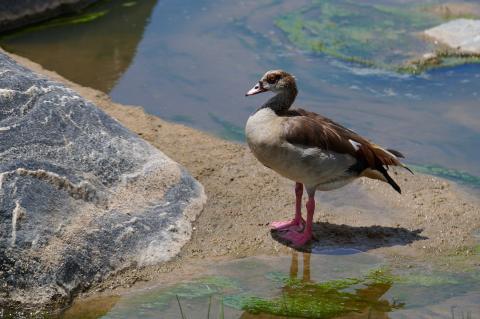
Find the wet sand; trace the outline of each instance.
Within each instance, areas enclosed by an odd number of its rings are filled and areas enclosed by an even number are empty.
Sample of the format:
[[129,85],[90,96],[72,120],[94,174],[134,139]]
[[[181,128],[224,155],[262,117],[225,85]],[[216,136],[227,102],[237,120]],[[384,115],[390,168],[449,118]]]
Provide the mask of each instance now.
[[[196,265],[207,264],[215,260],[227,260],[256,255],[275,255],[289,253],[290,248],[275,239],[275,235],[270,233],[269,225],[271,221],[292,218],[294,210],[293,184],[262,165],[254,158],[246,146],[230,142],[182,125],[170,123],[144,112],[142,108],[113,103],[104,93],[75,84],[23,58],[9,54],[15,59],[29,68],[66,84],[176,161],[182,164],[204,185],[208,198],[206,206],[194,224],[194,231],[191,239],[183,248],[179,256],[164,264],[138,269],[125,269],[85,293],[104,291],[115,293],[140,281],[177,280],[195,273]],[[317,210],[314,217],[316,242],[313,250],[329,248],[353,248],[371,252],[385,256],[390,262],[405,265],[427,261],[441,266],[469,268],[480,266],[478,248],[473,233],[480,228],[480,202],[476,197],[450,182],[430,176],[419,174],[412,175],[403,171],[395,171],[394,177],[402,188],[403,194],[399,196],[389,185],[376,181],[361,179],[340,190],[318,194]]]

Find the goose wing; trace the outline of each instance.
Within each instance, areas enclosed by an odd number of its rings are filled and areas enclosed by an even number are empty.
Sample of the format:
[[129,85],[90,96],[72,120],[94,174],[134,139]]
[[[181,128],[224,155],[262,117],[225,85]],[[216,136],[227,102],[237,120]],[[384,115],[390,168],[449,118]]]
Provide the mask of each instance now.
[[[357,165],[347,169],[353,169],[361,173],[367,171],[366,177],[380,179],[389,183],[399,192],[399,187],[393,181],[386,171],[386,167],[391,166],[400,166],[410,170],[398,159],[404,157],[400,152],[383,148],[378,145],[373,143],[359,135],[355,132],[321,115],[301,109],[293,109],[285,112],[279,115],[285,118],[283,125],[283,129],[284,139],[291,144],[300,145],[308,147],[315,147],[342,154],[348,154],[354,157],[357,161]],[[382,174],[371,173],[372,169]]]

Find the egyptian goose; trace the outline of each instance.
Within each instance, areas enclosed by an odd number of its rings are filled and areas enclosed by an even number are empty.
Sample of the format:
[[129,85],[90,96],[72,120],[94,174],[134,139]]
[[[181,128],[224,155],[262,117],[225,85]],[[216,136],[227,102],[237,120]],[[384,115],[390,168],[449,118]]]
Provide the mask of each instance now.
[[[271,224],[273,230],[281,231],[281,237],[289,241],[295,246],[302,246],[312,239],[312,225],[315,206],[314,197],[316,190],[325,191],[339,188],[362,176],[383,181],[391,185],[397,192],[401,192],[400,188],[387,172],[388,166],[399,166],[409,169],[398,159],[404,157],[400,152],[380,147],[348,129],[321,115],[301,109],[290,109],[298,92],[294,77],[283,70],[273,70],[267,72],[253,88],[245,94],[249,96],[269,91],[276,93],[249,117],[245,127],[247,141],[252,153],[262,164],[283,176],[295,182],[296,208],[294,220],[275,222]],[[308,194],[306,223],[302,218],[301,205],[304,186]]]

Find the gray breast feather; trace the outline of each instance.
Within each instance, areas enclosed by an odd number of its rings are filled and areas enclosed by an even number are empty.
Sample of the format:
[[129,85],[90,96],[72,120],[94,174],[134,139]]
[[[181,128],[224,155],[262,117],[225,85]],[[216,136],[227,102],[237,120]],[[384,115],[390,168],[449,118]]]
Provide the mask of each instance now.
[[303,183],[309,186],[313,186],[331,182],[333,180],[352,178],[348,172],[348,168],[357,161],[351,156],[347,154],[341,154],[316,148],[301,146],[303,145],[296,145],[284,142],[279,146],[265,148],[259,151],[256,155],[261,162],[283,176],[295,181]]
[[293,154],[299,157],[299,164],[320,180],[327,180],[331,178],[334,178],[345,175],[348,168],[356,162],[355,158],[348,154],[342,154],[313,147],[306,147],[299,145],[292,145],[293,150]]

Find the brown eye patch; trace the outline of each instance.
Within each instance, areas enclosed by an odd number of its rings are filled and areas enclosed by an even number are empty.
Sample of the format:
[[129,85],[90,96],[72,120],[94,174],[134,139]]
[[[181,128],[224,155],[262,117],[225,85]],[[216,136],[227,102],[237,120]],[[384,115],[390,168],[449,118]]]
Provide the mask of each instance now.
[[278,74],[269,74],[266,79],[267,83],[272,84],[276,83],[280,77],[280,75]]

